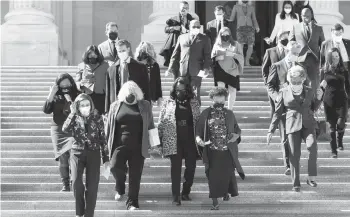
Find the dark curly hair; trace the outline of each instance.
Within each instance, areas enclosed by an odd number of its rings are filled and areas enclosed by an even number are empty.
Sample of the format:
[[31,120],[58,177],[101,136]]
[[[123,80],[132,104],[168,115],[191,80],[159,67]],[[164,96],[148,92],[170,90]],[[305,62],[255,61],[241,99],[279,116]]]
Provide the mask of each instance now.
[[73,78],[70,74],[66,73],[63,73],[61,74],[57,77],[55,82],[58,87],[59,87],[59,86],[61,82],[62,81],[66,79],[68,79],[70,82],[72,86],[70,94],[69,94],[73,101],[74,101],[77,96],[79,93],[78,89],[77,88],[76,84]]
[[212,99],[216,96],[224,96],[225,98],[225,100],[228,96],[228,92],[226,88],[220,87],[216,87],[212,89],[211,89],[209,93],[210,100],[211,99]]
[[82,61],[86,64],[90,64],[89,63],[88,57],[91,52],[94,52],[97,56],[97,61],[98,63],[102,63],[104,61],[104,57],[100,54],[98,47],[95,45],[91,45],[89,46],[88,46],[82,57]]
[[176,88],[178,84],[182,84],[185,85],[185,88],[189,95],[190,100],[191,99],[195,96],[194,95],[191,85],[190,79],[187,77],[178,77],[174,82],[170,91],[170,98],[174,100],[176,99]]

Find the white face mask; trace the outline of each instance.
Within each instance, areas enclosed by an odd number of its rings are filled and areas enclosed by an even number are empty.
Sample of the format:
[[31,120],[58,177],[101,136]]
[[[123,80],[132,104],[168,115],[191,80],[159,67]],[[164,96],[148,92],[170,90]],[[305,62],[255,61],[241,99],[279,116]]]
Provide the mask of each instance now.
[[342,36],[336,36],[334,35],[333,37],[334,41],[339,43],[340,42],[342,41]]
[[217,15],[216,18],[218,20],[222,20],[223,19],[223,15]]
[[294,55],[289,55],[288,60],[291,62],[296,62],[298,58],[298,56]]
[[88,117],[90,115],[91,107],[92,106],[88,106],[86,107],[80,107],[79,110],[80,114],[84,117]]
[[284,10],[286,14],[290,14],[292,10],[293,9],[284,9]]
[[303,89],[303,84],[301,84],[295,85],[291,84],[291,88],[294,94],[296,95],[300,95],[302,93]]
[[191,34],[194,35],[198,35],[200,33],[200,29],[195,28],[191,30]]
[[118,53],[118,58],[119,56],[120,60],[125,61],[129,56],[128,52],[126,51],[124,52],[122,52]]

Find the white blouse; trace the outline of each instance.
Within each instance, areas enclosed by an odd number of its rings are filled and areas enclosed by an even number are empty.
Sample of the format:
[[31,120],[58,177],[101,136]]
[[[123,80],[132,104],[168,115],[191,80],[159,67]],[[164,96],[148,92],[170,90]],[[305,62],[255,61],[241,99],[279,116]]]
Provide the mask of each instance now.
[[280,17],[280,13],[279,12],[276,16],[275,21],[275,25],[270,37],[270,40],[273,42],[279,32],[282,31],[282,32],[289,31],[291,32],[293,29],[293,27],[294,25],[299,23],[299,17],[296,13],[297,19],[292,19],[291,16],[286,15],[285,19],[283,21]]

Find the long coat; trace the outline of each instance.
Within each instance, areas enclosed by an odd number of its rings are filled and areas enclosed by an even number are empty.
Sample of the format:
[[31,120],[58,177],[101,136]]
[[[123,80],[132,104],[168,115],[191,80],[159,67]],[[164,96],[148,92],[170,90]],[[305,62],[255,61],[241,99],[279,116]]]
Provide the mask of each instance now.
[[[163,156],[167,157],[168,156],[177,154],[177,131],[175,111],[176,111],[176,101],[170,98],[169,98],[163,102],[160,113],[159,117],[158,126],[158,130],[163,152]],[[193,126],[195,127],[200,114],[200,106],[198,101],[194,98],[190,102],[193,118]],[[199,154],[199,150],[198,151]]]
[[[210,112],[212,108],[210,107],[209,107],[202,112],[197,123],[196,128],[196,137],[198,136],[205,142],[209,141],[209,131],[208,120]],[[241,141],[240,136],[236,141],[227,143],[227,146],[229,150],[233,160],[233,165],[240,176],[243,180],[245,177],[245,175],[238,158],[238,145]],[[227,129],[227,134],[229,135],[233,133],[237,134],[241,134],[241,130],[239,127],[235,117],[232,111],[225,108],[224,107],[226,121],[225,121]],[[209,146],[205,146],[203,150],[203,152],[202,156],[203,162],[206,166],[207,167],[209,166],[208,151]]]

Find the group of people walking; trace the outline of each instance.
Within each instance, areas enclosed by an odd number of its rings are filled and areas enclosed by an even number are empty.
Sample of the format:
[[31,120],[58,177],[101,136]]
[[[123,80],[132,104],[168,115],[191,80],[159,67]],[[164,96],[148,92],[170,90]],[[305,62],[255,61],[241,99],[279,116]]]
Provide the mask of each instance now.
[[[167,66],[166,75],[173,73],[174,81],[169,98],[163,100],[159,65],[156,60],[155,48],[149,42],[141,42],[133,55],[129,41],[119,38],[117,24],[113,22],[107,23],[106,30],[107,40],[98,46],[92,45],[88,47],[78,67],[75,80],[67,73],[59,75],[51,88],[43,109],[46,114],[53,113],[51,132],[55,158],[59,163],[59,169],[63,185],[62,191],[73,191],[76,203],[76,216],[94,216],[100,174],[100,165],[102,159],[104,169],[111,172],[115,180],[115,201],[122,201],[126,191],[126,177],[129,176],[129,187],[126,205],[128,210],[139,209],[139,195],[141,178],[145,159],[150,157],[150,131],[155,129],[152,106],[160,106],[158,125],[160,144],[155,148],[160,150],[162,156],[170,159],[173,203],[180,206],[182,201],[191,200],[190,194],[194,178],[197,160],[203,160],[205,171],[209,186],[209,197],[213,200],[212,210],[219,210],[218,198],[223,198],[226,202],[232,196],[238,196],[238,191],[235,170],[243,180],[245,175],[238,158],[238,145],[241,141],[241,132],[233,111],[236,95],[240,88],[240,80],[246,60],[244,56],[242,43],[233,39],[254,35],[240,22],[239,31],[234,35],[225,17],[225,6],[217,6],[214,11],[216,19],[208,23],[205,34],[199,33],[200,23],[188,13],[189,6],[187,2],[180,2],[180,15],[167,20],[165,31],[168,35],[167,42],[161,52]],[[279,127],[286,175],[291,175],[294,191],[300,191],[300,166],[301,140],[305,141],[309,152],[307,184],[316,188],[317,164],[317,147],[316,134],[317,124],[314,115],[323,100],[327,120],[330,124],[332,157],[337,157],[337,150],[343,150],[343,139],[348,106],[348,96],[350,89],[348,70],[350,47],[348,41],[341,38],[344,30],[340,24],[336,24],[332,30],[332,39],[325,41],[322,28],[316,24],[312,11],[309,6],[301,10],[301,24],[290,1],[285,1],[279,18],[271,37],[265,40],[271,44],[276,37],[277,46],[267,50],[262,68],[262,73],[271,105],[271,123],[267,137],[268,144],[274,132]],[[201,112],[201,95],[200,90],[202,79],[212,72],[215,86],[209,93],[212,104]],[[239,7],[235,7],[230,16],[232,21],[239,13],[248,14],[247,1],[243,1]],[[181,171],[183,158],[185,162],[184,181],[181,189]],[[86,170],[86,182],[84,187],[82,176]],[[288,23],[293,23],[293,27],[286,27],[283,19]],[[254,31],[260,31],[254,20]],[[228,109],[224,106],[228,99]]]

